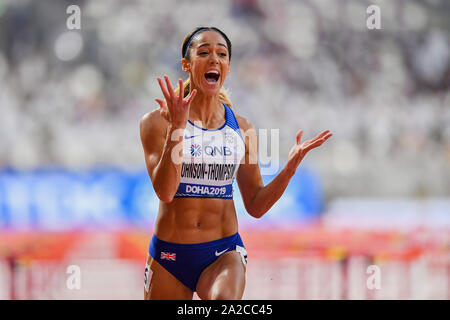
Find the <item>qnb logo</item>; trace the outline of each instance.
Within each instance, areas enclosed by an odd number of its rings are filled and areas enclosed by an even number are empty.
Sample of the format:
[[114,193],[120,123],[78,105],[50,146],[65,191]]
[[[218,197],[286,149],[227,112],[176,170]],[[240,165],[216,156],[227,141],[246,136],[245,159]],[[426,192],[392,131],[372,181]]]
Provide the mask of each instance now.
[[229,132],[225,132],[224,137],[226,143],[230,144],[234,143],[235,139],[235,137],[233,133]]
[[230,148],[225,146],[221,147],[213,146],[205,146],[204,149],[205,154],[212,156],[219,155],[223,156],[227,156],[232,155],[232,152]]
[[190,149],[191,155],[196,156],[200,156],[202,152],[201,146],[197,144],[192,144]]

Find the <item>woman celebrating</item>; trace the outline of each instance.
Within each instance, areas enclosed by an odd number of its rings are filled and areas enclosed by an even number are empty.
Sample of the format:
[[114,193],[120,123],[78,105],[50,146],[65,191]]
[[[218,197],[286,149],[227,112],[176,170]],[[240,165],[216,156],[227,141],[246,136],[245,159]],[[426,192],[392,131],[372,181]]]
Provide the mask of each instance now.
[[296,142],[290,151],[286,165],[268,185],[263,184],[257,159],[256,135],[254,127],[244,118],[234,113],[230,102],[222,86],[229,72],[232,49],[230,40],[222,31],[213,27],[198,27],[185,37],[182,47],[182,70],[190,75],[185,83],[179,78],[179,88],[175,91],[167,75],[158,81],[165,100],[156,99],[160,107],[144,116],[140,123],[140,132],[147,169],[155,191],[160,200],[159,212],[155,223],[154,234],[151,240],[145,273],[144,299],[192,299],[195,291],[201,299],[241,299],[244,291],[247,253],[238,232],[238,224],[232,194],[232,183],[236,177],[246,210],[255,218],[262,217],[282,195],[302,159],[309,150],[319,146],[331,136],[328,129],[309,141],[301,143],[302,129],[297,133]]

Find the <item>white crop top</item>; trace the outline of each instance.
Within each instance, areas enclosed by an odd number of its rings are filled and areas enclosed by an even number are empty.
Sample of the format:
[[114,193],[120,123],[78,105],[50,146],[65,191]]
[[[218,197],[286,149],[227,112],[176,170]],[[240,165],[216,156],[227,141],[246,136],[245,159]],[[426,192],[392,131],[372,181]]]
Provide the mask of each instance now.
[[226,122],[220,129],[204,129],[189,121],[184,132],[181,177],[178,189],[174,197],[216,198],[233,199],[233,189],[232,185],[241,161],[245,154],[245,144],[233,111],[228,106],[224,105],[225,110]]

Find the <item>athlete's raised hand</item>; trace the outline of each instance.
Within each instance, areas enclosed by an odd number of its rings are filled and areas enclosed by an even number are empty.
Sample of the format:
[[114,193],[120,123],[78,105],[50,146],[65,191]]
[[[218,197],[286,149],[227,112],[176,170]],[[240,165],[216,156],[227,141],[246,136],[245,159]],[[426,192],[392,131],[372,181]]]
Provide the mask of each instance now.
[[178,94],[176,94],[169,79],[166,74],[164,77],[167,87],[164,84],[161,78],[157,78],[163,94],[166,100],[155,99],[161,108],[161,114],[171,123],[174,128],[185,128],[188,120],[189,115],[189,111],[190,105],[195,96],[197,92],[195,88],[192,92],[183,99],[183,83],[182,79],[179,79],[179,90]]
[[301,143],[301,138],[304,130],[299,130],[296,136],[296,143],[291,149],[288,156],[288,160],[286,166],[286,167],[290,173],[294,174],[298,166],[308,151],[314,148],[318,147],[329,138],[333,135],[327,130],[321,133],[314,138]]

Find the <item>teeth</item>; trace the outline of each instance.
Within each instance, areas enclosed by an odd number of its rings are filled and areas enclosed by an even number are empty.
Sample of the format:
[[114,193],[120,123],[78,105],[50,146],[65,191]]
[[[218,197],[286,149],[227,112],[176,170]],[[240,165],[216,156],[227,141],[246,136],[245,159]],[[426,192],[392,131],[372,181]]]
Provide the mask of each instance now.
[[219,72],[215,70],[211,70],[211,71],[206,72],[208,73],[212,73],[219,74]]

